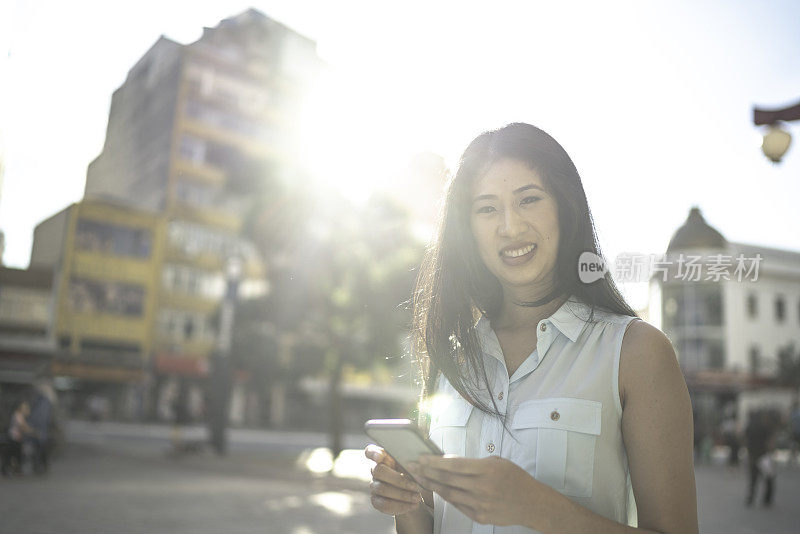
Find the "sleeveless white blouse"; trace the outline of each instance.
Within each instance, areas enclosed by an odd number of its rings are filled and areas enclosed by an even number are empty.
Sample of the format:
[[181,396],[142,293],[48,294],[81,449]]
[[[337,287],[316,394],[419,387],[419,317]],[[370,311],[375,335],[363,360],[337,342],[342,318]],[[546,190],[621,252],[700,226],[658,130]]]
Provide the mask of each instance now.
[[[508,433],[498,419],[475,408],[459,395],[443,375],[439,377],[432,405],[430,437],[444,452],[474,458],[497,455],[516,463],[541,482],[555,489],[577,503],[609,519],[633,526],[637,524],[636,511],[621,430],[622,409],[619,398],[619,359],[624,331],[634,318],[595,310],[593,322],[588,322],[590,307],[571,296],[552,316],[537,323],[537,348],[509,378],[499,342],[485,315],[476,324],[487,372],[499,411],[507,415]],[[477,524],[434,492],[434,534],[526,534],[538,532],[522,526],[497,526]],[[481,398],[491,406],[486,390]]]

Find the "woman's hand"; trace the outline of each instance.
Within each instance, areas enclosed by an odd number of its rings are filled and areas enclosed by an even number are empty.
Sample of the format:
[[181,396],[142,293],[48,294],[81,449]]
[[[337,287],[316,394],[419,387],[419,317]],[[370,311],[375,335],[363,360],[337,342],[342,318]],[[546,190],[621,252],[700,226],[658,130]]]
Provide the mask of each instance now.
[[479,459],[466,458],[447,455],[442,457],[426,455],[420,457],[419,462],[410,464],[408,469],[414,477],[421,484],[437,493],[467,516],[478,523],[502,526],[515,525],[528,526],[537,504],[547,497],[547,492],[553,490],[535,479],[523,469],[509,460],[495,456]]
[[417,509],[422,500],[421,493],[422,489],[405,474],[398,471],[396,462],[383,448],[371,444],[366,447],[365,452],[366,457],[377,463],[371,470],[373,479],[370,485],[371,502],[373,507],[384,514],[397,515],[408,513]]

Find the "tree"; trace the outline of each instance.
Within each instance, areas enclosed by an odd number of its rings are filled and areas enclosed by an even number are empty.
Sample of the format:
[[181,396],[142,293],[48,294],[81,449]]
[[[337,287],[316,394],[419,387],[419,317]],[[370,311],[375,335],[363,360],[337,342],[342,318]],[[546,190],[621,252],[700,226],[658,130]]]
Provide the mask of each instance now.
[[247,232],[267,262],[271,290],[266,297],[240,306],[237,313],[234,349],[243,365],[251,371],[256,382],[266,388],[261,393],[265,399],[274,388],[292,387],[301,376],[312,374],[328,376],[331,448],[336,455],[341,451],[342,411],[341,385],[343,370],[348,365],[368,370],[387,365],[386,357],[402,355],[400,341],[410,322],[410,308],[402,304],[410,298],[423,246],[412,237],[407,214],[389,199],[376,197],[363,207],[355,206],[329,187],[301,180],[292,186],[274,179],[256,202],[246,224]]
[[341,386],[343,368],[347,365],[363,369],[373,369],[378,365],[386,365],[387,356],[403,354],[400,341],[410,322],[410,309],[406,304],[411,295],[416,267],[421,259],[423,248],[410,234],[407,215],[387,198],[373,198],[365,208],[360,210],[353,208],[326,221],[331,233],[325,239],[325,261],[320,262],[315,273],[315,294],[318,314],[314,317],[315,329],[325,333],[326,344],[324,366],[329,378],[330,424],[330,447],[336,456],[341,450],[341,436],[343,427]]

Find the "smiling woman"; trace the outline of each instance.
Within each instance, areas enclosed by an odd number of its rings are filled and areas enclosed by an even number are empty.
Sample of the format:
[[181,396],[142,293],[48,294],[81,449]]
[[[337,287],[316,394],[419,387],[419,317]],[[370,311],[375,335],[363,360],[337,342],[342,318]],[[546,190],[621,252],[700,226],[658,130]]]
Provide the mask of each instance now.
[[[473,207],[470,220],[477,247],[483,263],[497,279],[511,286],[528,285],[546,275],[553,276],[556,259],[558,238],[558,206],[553,196],[546,192],[542,178],[525,164],[515,159],[502,159],[495,164],[473,184]],[[530,231],[524,233],[528,226]]]
[[365,453],[376,462],[371,487],[373,506],[395,516],[398,533],[422,532],[435,534],[483,531],[479,524],[506,526],[503,532],[627,532],[634,526],[643,532],[692,533],[698,530],[692,454],[692,416],[688,392],[671,345],[662,332],[639,319],[620,294],[609,274],[587,284],[578,279],[579,257],[588,252],[602,258],[581,180],[570,157],[550,135],[531,125],[516,123],[479,135],[465,150],[447,191],[437,239],[427,252],[414,293],[413,353],[420,365],[424,402],[434,394],[451,401],[431,403],[429,437],[445,452],[445,457],[422,457],[408,469],[420,486],[409,480],[383,450],[371,445]]

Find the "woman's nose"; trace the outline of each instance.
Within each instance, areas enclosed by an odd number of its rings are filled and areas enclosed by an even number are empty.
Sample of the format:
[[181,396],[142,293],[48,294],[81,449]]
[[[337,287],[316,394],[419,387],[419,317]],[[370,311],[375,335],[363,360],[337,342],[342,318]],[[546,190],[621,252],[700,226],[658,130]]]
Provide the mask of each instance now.
[[515,209],[511,208],[505,210],[501,222],[499,230],[500,235],[507,237],[511,237],[520,233],[524,230],[525,224],[524,222]]

